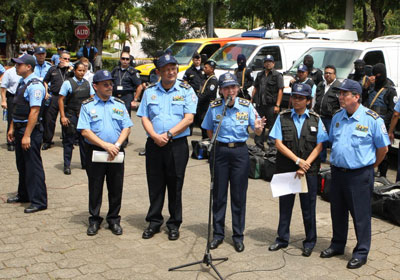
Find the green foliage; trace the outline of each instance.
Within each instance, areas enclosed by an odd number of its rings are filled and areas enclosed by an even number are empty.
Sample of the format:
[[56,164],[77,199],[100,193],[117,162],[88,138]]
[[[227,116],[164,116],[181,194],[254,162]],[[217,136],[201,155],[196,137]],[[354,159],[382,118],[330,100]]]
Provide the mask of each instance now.
[[102,61],[103,67],[101,68],[109,71],[112,71],[117,65],[118,67],[119,58],[103,57],[102,56]]

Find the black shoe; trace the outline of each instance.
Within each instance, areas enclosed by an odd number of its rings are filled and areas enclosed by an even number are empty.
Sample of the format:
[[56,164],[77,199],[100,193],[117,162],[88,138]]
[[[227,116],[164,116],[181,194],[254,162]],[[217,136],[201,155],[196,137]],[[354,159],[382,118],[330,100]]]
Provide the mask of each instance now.
[[43,144],[41,149],[43,150],[47,150],[50,149],[51,145],[52,144],[47,143],[45,143]]
[[64,174],[67,175],[71,175],[71,171],[70,167],[64,166]]
[[366,263],[366,259],[362,260],[363,259],[353,258],[348,262],[347,267],[349,269],[355,269],[359,268],[365,264]]
[[15,146],[11,145],[9,145],[8,147],[7,145],[7,150],[10,151],[15,151]]
[[170,240],[175,240],[179,239],[180,234],[178,229],[169,229],[168,238]]
[[244,249],[245,247],[243,242],[241,241],[236,241],[238,242],[234,242],[234,247],[237,252],[241,252],[245,250]]
[[221,239],[213,239],[210,244],[210,249],[213,249],[211,250],[218,248],[219,245],[223,243],[223,240]]
[[141,151],[138,153],[140,157],[141,156],[145,156],[146,154],[145,150]]
[[109,229],[111,230],[113,234],[118,235],[122,235],[123,231],[121,226],[120,225],[115,223],[116,224],[111,224],[109,225]]
[[270,245],[268,249],[270,251],[276,251],[283,248],[287,248],[289,246],[286,244],[275,243],[271,245]]
[[92,236],[96,235],[100,227],[100,224],[96,223],[93,223],[89,224],[89,226],[87,230],[87,235]]
[[159,227],[158,229],[154,229],[150,227],[149,227],[145,229],[142,235],[143,240],[144,239],[148,239],[152,238],[155,234],[160,232],[160,231]]
[[19,203],[30,202],[27,200],[21,199],[17,194],[16,196],[8,198],[7,201],[7,203]]
[[27,207],[24,211],[24,213],[33,213],[47,209],[47,207],[38,207],[30,205],[30,206]]
[[321,258],[330,258],[337,255],[342,255],[343,253],[344,252],[335,251],[335,250],[331,248],[326,248],[328,249],[323,250],[320,255]]
[[302,251],[302,256],[307,257],[308,257],[312,254],[313,248],[303,248]]

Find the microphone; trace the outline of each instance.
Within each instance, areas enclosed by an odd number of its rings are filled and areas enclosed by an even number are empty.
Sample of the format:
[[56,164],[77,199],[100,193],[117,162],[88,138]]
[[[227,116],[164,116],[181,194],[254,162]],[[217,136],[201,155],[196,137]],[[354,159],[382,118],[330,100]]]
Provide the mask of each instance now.
[[232,101],[232,96],[228,96],[227,101],[226,99],[225,105],[223,111],[223,116],[225,116],[228,104]]

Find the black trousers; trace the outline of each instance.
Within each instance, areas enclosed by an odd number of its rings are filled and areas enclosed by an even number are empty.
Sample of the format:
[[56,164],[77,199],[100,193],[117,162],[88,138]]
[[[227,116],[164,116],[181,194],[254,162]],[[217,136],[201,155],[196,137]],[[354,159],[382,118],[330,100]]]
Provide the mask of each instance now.
[[16,128],[14,133],[15,137],[15,145],[16,163],[19,174],[18,195],[23,201],[30,201],[32,206],[43,208],[47,208],[47,193],[45,181],[45,176],[40,151],[43,134],[41,125],[37,125],[33,130],[31,134],[31,147],[26,151],[22,149],[21,142],[25,132],[25,127],[20,128]]
[[[308,188],[308,193],[301,193],[299,194],[302,213],[304,227],[305,229],[306,237],[303,243],[303,248],[314,248],[316,241],[317,237],[316,222],[316,201],[318,181],[318,175],[306,175],[306,177]],[[279,217],[278,236],[276,239],[276,243],[284,245],[288,245],[290,236],[290,225],[295,199],[295,194],[287,194],[289,195],[279,196]]]
[[373,189],[374,179],[374,170],[372,165],[366,167],[346,172],[336,167],[332,166],[332,181],[330,194],[331,206],[331,211],[333,234],[330,247],[339,252],[343,252],[347,241],[349,212],[350,212],[353,219],[354,226],[357,240],[357,244],[353,251],[352,257],[364,260],[367,258],[370,249],[371,241],[371,217],[372,213],[371,206],[371,197]]
[[263,130],[260,136],[256,135],[255,136],[254,140],[256,145],[262,148],[264,147],[264,142],[268,140],[268,135],[265,134],[265,131],[266,127],[269,131],[272,128],[275,122],[277,116],[278,115],[274,113],[274,105],[269,104],[267,105],[257,105],[256,109],[260,117],[261,118],[265,116],[267,120],[266,125]]
[[10,142],[8,140],[7,134],[12,120],[13,114],[13,109],[14,105],[13,103],[14,95],[8,92],[6,94],[7,112],[7,130],[6,135],[7,145],[10,146],[15,146],[15,142],[16,141]]
[[49,106],[45,107],[43,116],[44,116],[43,120],[44,128],[43,143],[51,144],[54,135],[56,123],[56,121],[58,114],[59,110],[58,101],[59,96],[57,95],[52,95],[51,100]]
[[[215,152],[216,157],[215,160],[213,199],[213,235],[215,239],[224,239],[225,233],[225,221],[228,187],[228,183],[230,186],[232,221],[233,234],[232,238],[234,242],[243,241],[244,236],[243,234],[245,226],[246,202],[248,184],[249,162],[249,157],[247,145],[232,148],[216,145]],[[212,156],[210,160],[211,164],[210,166],[212,169],[213,161]]]
[[72,155],[75,139],[78,138],[79,147],[80,153],[80,159],[82,168],[85,168],[86,164],[86,154],[85,149],[86,145],[84,141],[84,138],[79,131],[76,130],[77,125],[78,121],[78,115],[66,114],[70,121],[70,125],[67,127],[62,126],[63,142],[62,140],[63,146],[64,166],[69,167],[71,163]]
[[169,229],[178,229],[182,222],[182,190],[186,168],[189,157],[189,150],[186,137],[174,139],[163,147],[159,147],[149,136],[146,143],[146,172],[147,176],[150,206],[145,220],[150,223],[150,227],[154,229],[160,228],[163,223],[162,209],[164,204],[165,193],[168,189],[168,206],[170,217],[166,223]]
[[102,202],[104,179],[106,179],[108,192],[109,210],[106,217],[106,221],[110,224],[120,223],[121,218],[119,214],[121,206],[124,172],[124,163],[104,163],[92,162],[92,156],[93,150],[102,150],[95,146],[86,144],[86,172],[88,177],[89,187],[89,211],[90,215],[89,219],[89,223],[96,223],[101,224],[103,219],[100,215],[100,210]]

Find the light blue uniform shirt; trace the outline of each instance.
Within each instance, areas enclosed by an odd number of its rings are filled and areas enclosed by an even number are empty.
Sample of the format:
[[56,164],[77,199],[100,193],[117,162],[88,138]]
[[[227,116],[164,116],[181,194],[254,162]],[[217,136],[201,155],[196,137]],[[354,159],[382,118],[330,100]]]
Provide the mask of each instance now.
[[[83,55],[83,51],[85,47],[87,49],[88,56],[90,56],[91,47],[87,47],[86,46],[82,47],[81,47],[78,52],[78,55],[82,57]],[[98,51],[96,47],[93,47],[94,55],[97,53],[98,53]]]
[[[115,98],[111,96],[107,101],[103,101],[95,94],[92,101],[86,102],[82,104],[77,127],[78,131],[81,131],[85,129],[89,129],[101,139],[106,142],[111,143],[117,142],[122,130],[133,126],[133,125],[125,106],[122,102],[115,100]],[[84,140],[89,143],[87,139]]]
[[[64,81],[61,87],[59,94],[63,96],[67,96],[68,94],[72,93],[72,88],[71,84],[69,80],[65,80],[67,81]],[[80,81],[78,81],[76,77],[71,78],[80,86],[83,82],[84,79],[83,79]],[[89,82],[90,88],[90,94],[92,97],[95,93],[95,92],[91,84]]]
[[[400,113],[400,98],[395,105],[394,109],[395,111]],[[4,77],[3,78],[4,80]]]
[[[183,119],[185,114],[196,114],[197,103],[198,99],[193,89],[189,86],[180,81],[177,80],[173,86],[167,92],[162,86],[160,81],[155,85],[146,89],[136,116],[149,118],[153,126],[154,131],[158,134],[162,134],[174,127]],[[173,137],[174,139],[190,135],[190,130],[189,127],[181,133]]]
[[54,64],[56,66],[59,64],[60,60],[60,55],[56,54],[54,54],[51,58],[51,60]]
[[48,62],[46,61],[41,65],[40,66],[37,62],[35,66],[34,72],[42,81],[44,77],[45,77],[48,71],[52,65]]
[[362,105],[360,105],[356,112],[349,118],[345,109],[338,111],[333,117],[329,135],[329,139],[332,144],[331,157],[330,161],[334,166],[351,169],[355,169],[365,167],[374,164],[376,160],[376,149],[390,145],[390,142],[383,119],[378,116],[374,111],[370,110]]
[[[297,131],[298,140],[299,138],[300,140],[301,131],[304,123],[306,119],[310,117],[308,108],[307,110],[306,108],[305,113],[300,116],[296,113],[294,109],[291,109],[291,118],[292,118]],[[280,118],[279,114],[270,132],[269,137],[273,139],[283,140],[281,124]],[[328,141],[329,139],[327,132],[320,118],[318,123],[317,140],[317,144]]]
[[15,94],[18,84],[22,77],[17,74],[16,69],[17,68],[13,67],[9,69],[8,68],[4,74],[1,81],[1,88],[5,88],[6,90],[12,94]]
[[[29,102],[31,108],[37,106],[41,107],[43,98],[45,97],[45,89],[44,85],[40,82],[36,83],[31,83],[27,88],[24,93],[24,96],[25,100]],[[33,73],[32,74],[25,78],[25,79],[21,78],[20,82],[22,82],[23,80],[24,84],[26,84],[31,80],[34,78],[40,79]],[[28,122],[28,120],[24,120],[24,121],[13,119],[14,122]]]
[[[249,135],[247,129],[250,125],[254,131],[255,119],[256,119],[255,110],[252,104],[247,100],[236,97],[232,108],[227,107],[226,115],[223,119],[219,133],[217,137],[217,141],[225,143],[244,142],[247,140]],[[212,130],[214,134],[222,117],[223,110],[225,106],[225,99],[217,99],[211,103],[205,117],[201,125],[203,129]]]
[[6,70],[2,64],[0,64],[0,75],[2,75]]

